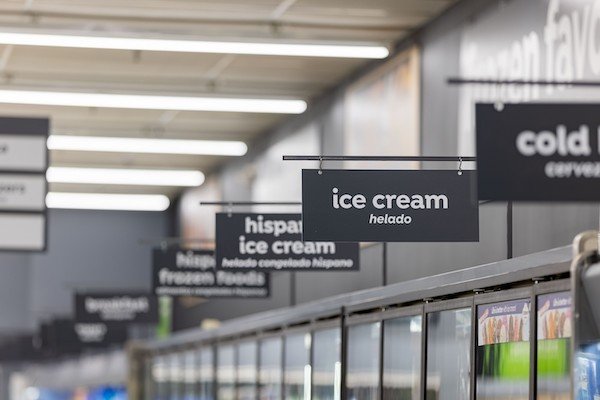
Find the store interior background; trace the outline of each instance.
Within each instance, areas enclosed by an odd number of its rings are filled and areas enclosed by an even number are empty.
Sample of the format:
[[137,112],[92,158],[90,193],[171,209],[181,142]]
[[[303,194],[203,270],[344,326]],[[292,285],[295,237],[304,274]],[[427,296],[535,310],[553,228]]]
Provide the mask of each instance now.
[[[371,153],[382,155],[462,155],[456,133],[459,122],[460,89],[447,84],[445,79],[461,75],[460,58],[464,29],[481,17],[509,12],[514,3],[524,4],[532,0],[464,0],[398,43],[397,55],[381,62],[373,62],[355,72],[314,100],[305,114],[265,125],[268,129],[250,142],[250,151],[246,156],[220,164],[201,187],[184,191],[169,211],[161,213],[60,210],[49,210],[48,250],[43,253],[0,253],[3,275],[0,281],[0,337],[33,333],[42,321],[58,316],[71,316],[73,291],[100,289],[151,289],[151,248],[163,238],[177,236],[207,239],[213,238],[215,208],[198,206],[200,201],[224,200],[231,201],[299,201],[301,192],[300,169],[317,167],[315,163],[282,162],[282,154],[349,154],[348,138],[359,133],[369,140]],[[507,255],[507,235],[506,204],[484,204],[480,210],[480,243],[389,244],[387,251],[388,283],[395,283],[505,259]],[[513,212],[513,255],[518,256],[569,244],[577,233],[597,227],[599,212],[596,204],[556,205],[546,204],[515,204]],[[319,272],[297,274],[295,284],[296,302],[300,303],[382,285],[383,248],[381,244],[364,246],[361,255],[361,271],[338,273]],[[273,273],[271,298],[258,300],[210,300],[188,303],[175,302],[174,330],[196,327],[207,317],[222,320],[290,305],[290,273]],[[393,131],[404,134],[392,149],[380,141]],[[501,39],[509,43],[520,34],[505,30]],[[336,168],[336,163],[324,163],[325,168]],[[442,168],[458,168],[452,162]],[[441,166],[424,164],[424,169]],[[391,122],[373,123],[389,118]],[[396,83],[403,89],[396,92]],[[276,211],[297,211],[293,208]],[[9,114],[1,107],[2,114]]]

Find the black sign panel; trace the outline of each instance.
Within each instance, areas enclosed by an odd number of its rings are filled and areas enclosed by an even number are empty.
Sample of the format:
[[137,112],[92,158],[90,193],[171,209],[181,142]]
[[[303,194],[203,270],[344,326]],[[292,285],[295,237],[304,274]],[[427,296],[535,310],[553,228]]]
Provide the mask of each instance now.
[[127,328],[123,326],[108,325],[103,323],[78,323],[69,319],[56,319],[48,323],[43,324],[41,328],[41,344],[43,349],[62,353],[77,352],[88,347],[105,347],[114,344],[122,344],[128,339]]
[[152,324],[158,322],[158,301],[156,297],[146,294],[104,293],[100,294],[75,294],[75,320],[79,323],[137,324]]
[[267,273],[259,271],[244,271],[236,272],[232,271],[216,270],[214,252],[210,251],[171,249],[157,249],[153,250],[153,285],[156,295],[179,296],[214,297],[239,298],[265,298],[270,296],[270,278]]
[[216,218],[216,242],[217,268],[224,269],[249,270],[328,271],[346,271],[359,269],[359,243],[309,242],[302,242],[302,214],[259,214],[247,213],[231,214],[219,213]]
[[483,199],[527,201],[600,201],[600,105],[580,104],[510,104],[499,107],[489,104],[478,104],[476,109],[479,197]]
[[302,178],[303,214],[303,240],[320,240],[378,242],[477,242],[479,234],[475,171],[464,171],[460,176],[456,170],[433,171],[324,170],[321,175],[315,170],[303,170]]

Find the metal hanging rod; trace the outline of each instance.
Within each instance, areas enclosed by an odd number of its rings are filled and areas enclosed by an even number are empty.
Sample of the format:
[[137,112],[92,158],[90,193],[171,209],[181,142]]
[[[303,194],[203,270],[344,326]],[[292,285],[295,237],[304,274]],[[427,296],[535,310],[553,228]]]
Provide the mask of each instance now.
[[221,201],[207,202],[203,201],[199,202],[200,206],[227,206],[231,207],[250,206],[300,206],[303,204],[300,202],[264,202],[242,201],[235,201],[229,202],[225,201]]
[[[302,202],[201,202],[199,205],[204,206],[212,205],[211,206],[217,205],[228,206],[247,206],[256,205],[279,206],[302,206]],[[481,200],[478,205],[482,205],[490,203],[498,202],[494,200]],[[211,242],[209,239],[207,242]]]
[[149,245],[162,244],[169,244],[190,243],[213,243],[216,241],[213,239],[187,238],[175,237],[165,237],[167,238],[153,239],[140,239],[139,244]]
[[469,85],[473,84],[506,85],[539,85],[562,86],[600,87],[600,81],[561,81],[539,80],[505,80],[483,79],[455,78],[448,78],[446,82],[450,85]]
[[402,162],[407,161],[424,161],[443,162],[476,161],[478,157],[470,156],[461,157],[459,156],[318,156],[296,155],[283,155],[283,161],[398,161]]

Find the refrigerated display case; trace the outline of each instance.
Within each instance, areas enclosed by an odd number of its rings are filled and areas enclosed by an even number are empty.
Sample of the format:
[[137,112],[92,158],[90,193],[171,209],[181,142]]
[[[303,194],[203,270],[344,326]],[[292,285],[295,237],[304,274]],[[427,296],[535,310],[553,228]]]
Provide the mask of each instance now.
[[237,344],[237,400],[255,400],[257,395],[257,365],[258,347],[256,341],[244,341]]
[[346,398],[349,400],[377,400],[379,396],[380,341],[381,335],[381,322],[360,323],[349,326],[347,335],[348,335],[346,351],[347,355],[346,382]]
[[282,393],[282,353],[282,338],[279,336],[266,338],[261,340],[259,346],[259,352],[258,389],[258,400],[277,400],[281,399]]
[[341,329],[336,328],[326,329],[316,331],[313,335],[313,362],[312,369],[313,373],[312,382],[312,400],[341,400],[341,378],[342,374],[341,361]]
[[310,333],[303,331],[293,333],[289,333],[284,336],[284,375],[283,379],[284,387],[284,400],[310,400],[310,385],[312,372],[310,356],[312,337]]
[[[221,327],[210,331],[190,332],[147,344],[146,351],[156,362],[171,354],[180,354],[183,347],[193,347],[204,356],[195,358],[204,374],[197,373],[196,395],[203,400],[280,400],[393,400],[522,400],[534,398],[542,400],[561,400],[569,398],[569,378],[576,374],[583,400],[592,400],[600,385],[596,385],[600,347],[589,346],[581,349],[577,366],[570,361],[573,326],[568,322],[572,319],[570,265],[572,260],[571,247],[566,247],[432,277],[344,295],[225,322]],[[158,400],[163,392],[159,374],[152,379],[158,387]]]
[[219,400],[236,400],[236,371],[235,348],[231,343],[226,345],[221,345],[217,347],[217,360],[216,381],[217,389],[216,393]]

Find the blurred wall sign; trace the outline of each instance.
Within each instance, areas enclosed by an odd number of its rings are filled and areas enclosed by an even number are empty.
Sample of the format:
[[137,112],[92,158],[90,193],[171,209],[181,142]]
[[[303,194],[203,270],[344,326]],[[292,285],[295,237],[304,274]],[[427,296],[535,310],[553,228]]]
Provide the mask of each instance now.
[[128,338],[126,326],[111,326],[101,323],[78,323],[69,319],[55,319],[44,324],[40,328],[40,333],[41,345],[43,349],[63,353],[77,352],[88,347],[105,347],[110,345],[124,343]]
[[102,323],[74,323],[73,328],[82,347],[83,346],[103,346],[111,344],[122,343],[127,340],[127,331],[124,326],[120,328],[116,327],[110,327],[109,325]]
[[478,204],[476,193],[475,171],[464,171],[459,175],[456,170],[389,171],[361,170],[324,170],[320,175],[318,170],[303,170],[303,207],[303,240],[329,240],[345,242],[475,242],[479,241]]
[[600,104],[509,104],[499,107],[489,104],[478,104],[476,110],[479,197],[483,199],[529,201],[600,201]]
[[158,322],[158,301],[156,297],[147,294],[105,293],[99,294],[75,294],[75,319],[77,323],[92,323],[117,324],[153,324]]
[[47,192],[46,172],[48,164],[47,138],[49,131],[49,120],[44,118],[0,118],[0,250],[17,250],[40,251],[46,248],[46,212],[45,199]]
[[234,214],[218,213],[216,219],[216,250],[217,268],[224,270],[262,270],[313,271],[354,271],[359,269],[359,243],[310,242],[302,240],[302,214],[268,214],[238,213]]
[[[513,0],[502,2],[502,6],[483,7],[470,22],[460,27],[459,61],[460,71],[459,76],[482,79],[540,80],[559,81],[597,81],[600,77],[600,62],[598,22],[600,17],[600,2],[596,0]],[[551,102],[580,102],[584,99],[598,99],[596,92],[589,88],[570,85],[466,85],[459,88],[460,97],[458,104],[458,154],[473,155],[475,150],[475,103],[480,102],[528,103]]]
[[155,294],[159,296],[183,296],[206,297],[243,298],[266,298],[270,296],[270,278],[267,273],[259,271],[224,271],[215,269],[215,259],[213,251],[197,250],[187,250],[175,248],[153,250],[153,286]]

